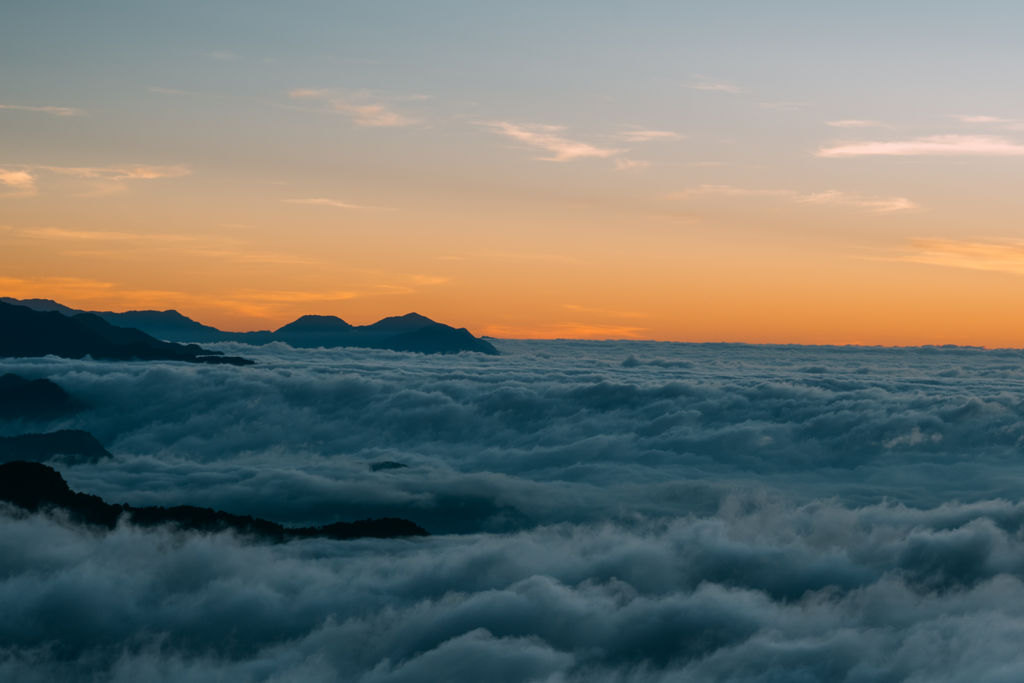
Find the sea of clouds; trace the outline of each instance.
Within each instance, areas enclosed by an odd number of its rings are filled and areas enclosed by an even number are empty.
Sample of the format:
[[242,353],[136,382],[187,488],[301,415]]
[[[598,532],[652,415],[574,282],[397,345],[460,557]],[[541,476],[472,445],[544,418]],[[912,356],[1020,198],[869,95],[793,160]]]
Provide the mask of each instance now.
[[[69,418],[44,422],[0,421],[0,435],[74,427],[92,432],[115,456],[111,460],[58,468],[73,488],[134,505],[198,504],[293,524],[317,524],[383,515],[410,518],[435,534],[421,539],[256,543],[227,533],[208,535],[122,526],[110,533],[76,527],[57,516],[0,512],[0,680],[399,681],[441,680],[536,681],[1018,681],[1024,674],[1024,352],[957,348],[907,349],[668,344],[647,342],[497,341],[503,356],[427,356],[361,349],[293,350],[284,346],[212,345],[258,361],[253,367],[0,358],[0,371],[52,379],[91,407]],[[374,469],[381,462],[402,463],[402,468]]]

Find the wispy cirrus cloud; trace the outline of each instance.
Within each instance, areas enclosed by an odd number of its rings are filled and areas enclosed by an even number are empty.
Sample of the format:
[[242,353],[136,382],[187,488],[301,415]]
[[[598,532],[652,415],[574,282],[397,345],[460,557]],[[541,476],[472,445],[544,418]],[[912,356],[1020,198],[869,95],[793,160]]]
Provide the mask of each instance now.
[[905,140],[852,142],[821,148],[816,152],[816,156],[826,158],[845,158],[867,156],[991,156],[996,157],[1024,155],[1024,144],[1001,137],[985,135],[949,135],[936,135]]
[[763,198],[773,198],[798,204],[813,205],[826,205],[857,208],[878,213],[888,213],[918,209],[919,205],[904,197],[867,197],[834,190],[810,193],[784,189],[767,189],[745,188],[723,185],[713,185],[705,184],[668,195],[671,200],[687,200],[704,197]]
[[[360,93],[344,94],[326,89],[306,89],[300,88],[289,91],[289,98],[296,99],[317,100],[326,104],[329,110],[349,117],[355,125],[369,127],[402,127],[416,124],[420,121],[394,111],[381,101],[368,93]],[[417,95],[416,97],[402,99],[424,99]]]
[[1014,119],[1005,118],[987,115],[951,115],[951,117],[964,123],[979,124],[988,124],[1015,123]]
[[550,156],[537,157],[538,160],[558,162],[565,162],[583,158],[610,158],[628,150],[618,148],[600,147],[596,145],[567,138],[561,133],[565,130],[565,126],[541,124],[521,124],[504,121],[492,121],[479,123],[496,133],[516,140],[529,146],[538,148],[550,153]]
[[731,83],[701,75],[695,75],[692,81],[686,85],[687,88],[704,91],[719,92],[731,94],[738,94],[742,92],[741,88]]
[[6,186],[15,190],[13,194],[23,196],[37,194],[40,178],[47,175],[64,176],[85,181],[87,191],[78,193],[84,196],[93,196],[109,194],[124,191],[128,182],[174,178],[189,175],[192,170],[186,165],[142,165],[138,164],[106,167],[63,166],[22,164],[14,168],[0,169],[0,186]]
[[134,233],[118,231],[77,230],[53,227],[40,227],[38,228],[25,228],[17,231],[24,236],[39,239],[50,239],[64,241],[125,241],[175,243],[185,243],[209,239],[203,236],[167,233]]
[[40,106],[24,105],[0,104],[0,109],[5,110],[11,110],[44,113],[56,116],[80,116],[85,115],[85,111],[77,108],[58,106]]
[[183,165],[162,166],[158,165],[127,165],[126,166],[100,167],[34,166],[36,168],[54,173],[88,179],[95,179],[115,181],[160,179],[186,176],[191,173],[191,169]]
[[675,141],[682,140],[684,136],[674,131],[660,130],[630,130],[620,134],[620,138],[627,142],[640,143],[654,141]]
[[650,162],[644,160],[628,159],[615,159],[615,170],[620,171],[634,171],[647,168],[651,165]]
[[941,239],[926,239],[922,238],[911,241],[911,251],[901,256],[896,260],[954,268],[998,272],[1024,276],[1024,241],[990,242]]
[[361,210],[379,210],[392,211],[397,209],[357,204],[329,198],[317,197],[315,198],[302,198],[284,199],[283,202],[293,204],[317,206],[323,206],[342,209]]
[[5,189],[5,192],[0,193],[0,196],[30,196],[36,194],[37,190],[35,182],[35,178],[30,172],[23,170],[13,170],[0,168],[0,189]]
[[827,126],[841,128],[861,128],[884,127],[888,127],[888,124],[876,120],[854,119],[842,119],[838,120],[826,121]]

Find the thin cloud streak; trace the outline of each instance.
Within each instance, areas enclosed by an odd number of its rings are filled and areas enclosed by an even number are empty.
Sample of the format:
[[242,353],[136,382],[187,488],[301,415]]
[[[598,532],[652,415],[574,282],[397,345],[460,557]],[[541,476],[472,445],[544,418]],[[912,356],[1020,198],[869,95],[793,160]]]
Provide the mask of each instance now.
[[988,123],[1014,123],[1013,119],[1004,118],[986,115],[952,115],[952,117],[962,122],[967,123],[983,124]]
[[671,141],[681,140],[685,137],[675,131],[655,130],[633,130],[622,133],[619,137],[627,142]]
[[489,128],[496,133],[519,141],[531,146],[550,152],[551,156],[537,157],[538,160],[558,162],[566,162],[581,158],[606,158],[618,155],[628,150],[613,148],[602,148],[588,143],[572,140],[562,136],[561,132],[565,130],[565,126],[538,124],[518,124],[505,121],[492,121],[479,124]]
[[813,193],[806,193],[783,189],[757,189],[743,188],[725,185],[701,185],[696,187],[674,193],[668,197],[675,200],[688,200],[701,197],[775,198],[802,204],[841,206],[858,208],[878,213],[888,213],[912,210],[919,208],[917,204],[905,197],[893,197],[883,198],[859,196],[836,190],[829,190]]
[[44,113],[56,116],[61,116],[65,117],[74,116],[81,116],[85,115],[85,111],[77,108],[57,106],[40,106],[22,105],[0,104],[0,109]]
[[[358,103],[360,96],[344,97],[325,89],[294,89],[289,92],[289,97],[296,99],[308,99],[319,100],[327,102],[331,111],[348,116],[355,125],[367,127],[401,127],[413,125],[419,123],[418,119],[411,118],[393,111],[379,102]],[[423,99],[418,97],[413,99]]]
[[1024,241],[999,242],[974,242],[939,239],[916,239],[911,242],[914,252],[897,259],[909,262],[953,268],[1006,273],[1016,275],[1024,275]]
[[379,210],[392,211],[397,209],[356,204],[333,199],[319,197],[321,198],[306,198],[284,199],[283,202],[293,204],[319,206],[324,206],[343,209],[358,210]]
[[651,166],[650,162],[643,160],[617,159],[615,161],[615,169],[618,171],[633,171],[642,169]]
[[867,156],[990,156],[999,157],[1024,155],[1024,145],[1001,137],[977,135],[937,135],[899,141],[878,141],[856,142],[821,148],[816,152],[816,156],[824,158],[843,158]]
[[185,176],[191,174],[191,169],[183,165],[162,166],[154,165],[129,165],[131,166],[107,167],[74,167],[52,166],[39,166],[33,167],[55,173],[88,179],[96,179],[116,181],[129,180],[146,180],[172,178]]
[[687,88],[703,91],[720,92],[731,94],[738,94],[742,92],[742,89],[735,85],[730,83],[709,78],[705,76],[697,75],[694,81],[686,85]]
[[848,119],[843,119],[825,122],[827,126],[841,128],[859,128],[882,127],[888,127],[888,125],[882,122],[874,120]]

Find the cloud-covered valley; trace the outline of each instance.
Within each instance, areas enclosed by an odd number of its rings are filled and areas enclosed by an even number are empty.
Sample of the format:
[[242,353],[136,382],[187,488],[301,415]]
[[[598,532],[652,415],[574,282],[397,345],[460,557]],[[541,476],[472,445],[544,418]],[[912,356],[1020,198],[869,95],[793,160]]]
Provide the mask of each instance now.
[[[360,349],[308,350],[224,344],[219,349],[258,360],[252,367],[4,358],[0,371],[53,379],[88,408],[56,421],[0,421],[3,435],[65,428],[90,430],[114,455],[110,460],[58,467],[73,488],[134,505],[202,505],[298,525],[391,514],[412,519],[436,535],[422,539],[254,543],[227,533],[204,535],[122,525],[106,534],[55,517],[5,510],[0,524],[0,678],[7,680],[512,680],[847,680],[1016,680],[1024,670],[1018,644],[1024,632],[1024,469],[1019,454],[1024,433],[1021,352],[957,348],[904,349],[661,344],[646,342],[501,342],[502,356],[435,357]],[[374,469],[387,460],[407,467]]]

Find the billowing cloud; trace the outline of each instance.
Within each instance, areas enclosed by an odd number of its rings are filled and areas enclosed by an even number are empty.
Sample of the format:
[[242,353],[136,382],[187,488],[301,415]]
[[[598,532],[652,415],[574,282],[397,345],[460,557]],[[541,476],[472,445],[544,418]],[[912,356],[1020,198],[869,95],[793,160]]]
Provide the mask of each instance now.
[[[1018,350],[669,344],[650,342],[498,342],[502,357],[431,357],[372,350],[221,346],[260,361],[250,368],[57,359],[0,359],[0,371],[53,379],[90,407],[71,417],[39,422],[0,422],[0,433],[88,428],[115,453],[113,460],[61,468],[72,487],[135,504],[200,504],[297,524],[393,514],[417,520],[436,535],[413,540],[303,541],[267,546],[228,534],[191,534],[123,525],[108,534],[79,528],[62,517],[0,510],[0,671],[10,680],[455,680],[647,681],[696,680],[1003,680],[1024,672],[1024,504],[1020,500],[1024,406],[1009,388],[1024,381]],[[381,460],[402,462],[406,468],[371,470]]]
[[757,198],[780,199],[800,204],[840,206],[857,208],[880,213],[887,213],[911,210],[919,208],[917,204],[905,197],[894,197],[884,198],[859,196],[835,190],[830,190],[813,193],[798,192],[793,190],[744,188],[726,185],[711,185],[705,184],[674,193],[668,198],[679,200],[686,200],[703,197]]
[[595,145],[570,139],[563,136],[564,126],[539,124],[520,124],[503,121],[494,121],[481,124],[499,134],[548,152],[550,156],[537,157],[545,161],[564,162],[582,158],[608,158],[622,153],[626,150],[615,148],[600,147]]
[[0,109],[5,110],[11,110],[44,113],[57,116],[80,116],[86,114],[83,110],[71,107],[55,106],[38,106],[24,105],[0,104]]
[[818,149],[816,156],[828,158],[843,158],[867,156],[1024,156],[1024,144],[1001,137],[978,135],[936,135],[899,141],[881,141],[851,142]]

